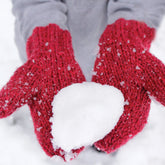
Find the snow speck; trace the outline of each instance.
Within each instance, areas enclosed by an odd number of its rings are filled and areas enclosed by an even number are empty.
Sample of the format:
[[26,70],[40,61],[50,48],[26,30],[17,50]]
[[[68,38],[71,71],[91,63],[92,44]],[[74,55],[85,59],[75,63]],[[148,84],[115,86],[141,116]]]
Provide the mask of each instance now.
[[97,66],[97,68],[101,68],[100,67],[102,64],[100,61]]
[[136,48],[133,48],[133,52],[136,53]]
[[124,86],[125,82],[123,81],[119,83],[121,84],[119,85]]
[[41,116],[41,112],[38,111],[38,116]]
[[127,99],[124,103],[124,105],[129,105],[129,101]]
[[117,54],[119,58],[121,56],[122,55],[118,52]]
[[33,97],[33,100],[37,100],[37,98],[35,97]]
[[45,46],[48,46],[49,44],[49,42],[47,42],[46,41]]
[[146,52],[146,50],[144,50],[143,49],[142,54],[145,54]]
[[34,76],[34,74],[30,72],[29,73],[28,71],[27,76]]
[[42,102],[42,100],[39,100],[38,103],[41,104]]
[[27,82],[25,82],[24,85],[28,86],[30,84]]
[[138,66],[136,66],[136,70],[140,70],[140,67]]
[[106,49],[108,50],[106,51],[111,52],[111,47]]
[[132,137],[134,135],[130,134],[129,137]]
[[35,88],[35,92],[37,93],[38,92],[38,88]]
[[87,82],[82,83],[77,83],[62,89],[54,98],[52,103],[53,109],[53,116],[51,120],[53,124],[52,125],[52,134],[54,139],[53,142],[54,146],[58,146],[67,152],[69,152],[73,149],[76,149],[85,146],[91,145],[95,142],[101,139],[106,135],[113,129],[123,112],[124,98],[121,92],[116,88],[112,86],[97,84],[99,83]]
[[67,68],[68,70],[69,72],[71,70],[71,66],[69,64]]
[[148,90],[147,93],[149,96],[151,94]]
[[6,101],[4,102],[8,104],[10,102],[8,100],[4,100]]
[[40,127],[36,129],[39,133],[42,128],[43,127],[41,127]]

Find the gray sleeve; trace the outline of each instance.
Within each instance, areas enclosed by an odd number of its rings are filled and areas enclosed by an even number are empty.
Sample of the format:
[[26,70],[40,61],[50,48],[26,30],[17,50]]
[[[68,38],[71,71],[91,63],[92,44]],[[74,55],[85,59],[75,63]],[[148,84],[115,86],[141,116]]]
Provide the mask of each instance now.
[[12,10],[14,15],[16,19],[15,24],[15,41],[21,58],[23,62],[25,62],[27,58],[26,57],[26,42],[28,38],[32,33],[33,29],[38,26],[45,26],[51,23],[53,23],[57,24],[63,29],[67,29],[67,15],[66,17],[67,8],[65,4],[60,0],[12,0],[12,4],[13,6]]
[[122,18],[124,18],[128,20],[132,19],[134,20],[141,21],[145,22],[148,26],[156,28],[158,27],[162,19],[162,18],[165,13],[165,0],[109,0],[108,7],[108,22],[109,24],[114,23],[117,19]]

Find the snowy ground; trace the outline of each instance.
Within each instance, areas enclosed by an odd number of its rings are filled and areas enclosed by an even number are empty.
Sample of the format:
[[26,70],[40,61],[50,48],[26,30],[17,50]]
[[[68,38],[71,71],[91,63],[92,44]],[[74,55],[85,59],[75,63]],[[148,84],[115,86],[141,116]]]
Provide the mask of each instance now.
[[[77,159],[72,161],[66,164],[72,165],[133,165],[165,165],[165,128],[164,130],[165,122],[165,108],[158,103],[154,101],[152,103],[151,110],[149,118],[148,123],[144,130],[133,139],[124,146],[118,150],[116,154],[107,155],[103,153],[98,153],[89,148],[82,152]],[[45,155],[37,141],[35,135],[33,131],[33,127],[29,111],[27,106],[24,106],[9,118],[0,120],[0,165],[52,165],[56,164],[61,165],[65,164],[61,159],[51,159]],[[0,31],[0,88],[4,85],[17,67],[21,65],[21,62],[18,56],[18,53],[14,43],[14,19],[11,13],[11,5],[9,0],[5,0],[0,7],[0,24],[1,22]],[[154,43],[153,43],[151,51],[160,59],[165,63],[165,18],[158,32],[157,37]]]

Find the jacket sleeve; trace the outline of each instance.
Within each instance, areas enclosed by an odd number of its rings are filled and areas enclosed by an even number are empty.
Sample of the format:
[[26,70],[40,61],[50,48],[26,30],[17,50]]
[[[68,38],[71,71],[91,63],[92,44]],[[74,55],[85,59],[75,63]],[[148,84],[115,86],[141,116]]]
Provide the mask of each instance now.
[[124,18],[128,20],[132,19],[134,20],[146,22],[144,23],[148,24],[148,26],[156,28],[158,27],[162,19],[162,18],[165,13],[165,0],[109,0],[108,7],[108,24],[110,24],[114,23],[117,19],[122,18]]
[[60,0],[12,0],[12,10],[14,15],[16,19],[15,22],[15,41],[21,58],[23,62],[25,62],[27,58],[26,57],[26,42],[28,38],[32,33],[33,29],[38,26],[45,26],[51,23],[52,24],[54,23],[58,25],[63,29],[67,29],[67,15],[66,17],[67,8],[65,4]]

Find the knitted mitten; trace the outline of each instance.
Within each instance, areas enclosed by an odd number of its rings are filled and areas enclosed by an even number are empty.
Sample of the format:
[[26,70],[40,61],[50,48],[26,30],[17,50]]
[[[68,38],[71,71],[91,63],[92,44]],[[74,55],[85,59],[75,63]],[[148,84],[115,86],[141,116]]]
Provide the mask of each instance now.
[[150,54],[149,50],[151,42],[154,39],[155,31],[154,29],[149,27],[144,23],[132,20],[126,21],[128,20],[120,19],[115,22],[114,24],[108,25],[101,37],[99,42],[100,50],[97,58],[95,63],[94,70],[95,74],[92,79],[92,81],[103,84],[106,84],[114,86],[122,91],[125,101],[124,111],[117,124],[113,130],[106,136],[101,140],[95,143],[95,147],[99,149],[108,153],[114,151],[122,145],[126,143],[129,139],[133,138],[137,133],[141,131],[147,122],[148,114],[149,116],[150,105],[151,101],[149,96],[152,96],[158,101],[165,106],[165,67],[163,63],[151,54]]
[[[51,24],[46,27],[38,27],[34,29],[33,33],[27,42],[27,47],[28,61],[24,65],[17,69],[12,77],[11,77],[9,82],[4,86],[0,92],[0,118],[6,117],[10,115],[18,108],[25,104],[29,105],[34,124],[36,134],[40,144],[45,152],[50,156],[58,155],[65,159],[66,154],[63,150],[52,144],[51,123],[50,119],[52,116],[52,108],[51,104],[55,95],[57,94],[59,90],[74,83],[80,83],[86,80],[85,79],[79,66],[74,58],[72,45],[70,33],[61,29],[55,24]],[[83,148],[75,150],[72,150],[72,155],[76,156]]]

